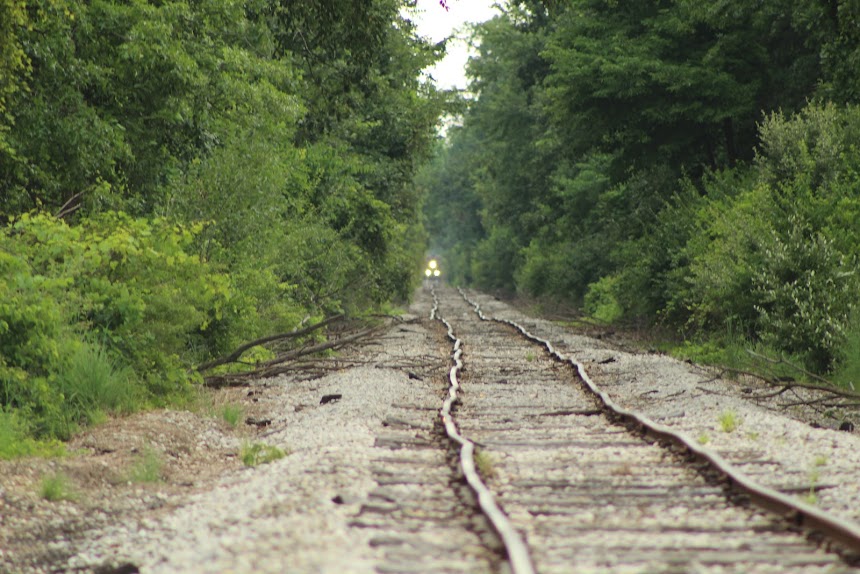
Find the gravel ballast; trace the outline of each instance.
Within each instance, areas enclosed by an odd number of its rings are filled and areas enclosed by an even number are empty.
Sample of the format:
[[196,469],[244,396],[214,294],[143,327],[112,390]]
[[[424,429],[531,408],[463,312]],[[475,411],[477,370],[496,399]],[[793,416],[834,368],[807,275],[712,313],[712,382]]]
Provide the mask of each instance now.
[[[764,385],[753,381],[740,382],[717,377],[709,370],[661,354],[625,352],[615,349],[603,341],[570,333],[551,321],[533,318],[493,297],[470,291],[468,296],[480,305],[486,315],[520,323],[534,334],[550,341],[565,355],[583,364],[593,380],[621,406],[641,412],[653,420],[685,433],[737,465],[749,476],[762,484],[814,503],[821,508],[845,519],[860,522],[860,437],[857,433],[835,430],[838,422],[822,417],[812,410],[800,407],[784,408],[779,397],[766,401],[748,399],[750,388]],[[723,419],[734,419],[737,424],[732,431],[725,430]],[[817,396],[806,392],[805,397],[811,401]]]
[[[112,421],[74,440],[79,456],[57,461],[13,461],[0,463],[0,572],[266,572],[333,573],[458,571],[479,573],[500,571],[498,549],[483,520],[476,517],[435,425],[445,391],[450,349],[439,324],[427,319],[432,302],[428,291],[420,291],[408,314],[376,338],[324,359],[324,376],[286,376],[257,382],[230,395],[245,404],[247,416],[266,421],[265,426],[244,425],[237,434],[217,420],[186,412],[158,411]],[[785,410],[776,402],[751,401],[743,390],[754,383],[718,379],[705,369],[661,355],[620,351],[606,342],[568,332],[553,322],[533,318],[491,297],[470,291],[488,316],[517,321],[585,365],[592,378],[620,404],[698,439],[764,484],[801,498],[848,519],[860,521],[860,447],[856,433],[810,426],[834,424],[807,410]],[[77,485],[91,484],[90,494],[51,504],[35,494],[40,476],[55,469],[68,471]],[[153,447],[165,461],[164,480],[153,485],[127,482],[117,456],[131,462]],[[277,447],[287,453],[284,458],[253,467],[243,467],[239,455],[243,445],[258,442]],[[721,420],[729,412],[738,425],[728,433]],[[422,499],[417,484],[432,484]]]

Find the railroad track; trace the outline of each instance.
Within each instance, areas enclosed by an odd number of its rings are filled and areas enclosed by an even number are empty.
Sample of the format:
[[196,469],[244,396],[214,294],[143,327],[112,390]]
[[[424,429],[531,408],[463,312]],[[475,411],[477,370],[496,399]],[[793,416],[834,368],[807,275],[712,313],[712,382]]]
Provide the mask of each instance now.
[[481,317],[480,309],[451,288],[437,287],[432,315],[445,323],[452,345],[453,365],[449,374],[450,388],[440,415],[455,450],[460,469],[503,544],[510,563],[498,566],[516,573],[595,572],[721,572],[765,573],[860,572],[848,562],[860,551],[860,530],[812,507],[750,484],[721,459],[690,441],[633,413],[619,409],[589,381],[583,369],[516,326]]

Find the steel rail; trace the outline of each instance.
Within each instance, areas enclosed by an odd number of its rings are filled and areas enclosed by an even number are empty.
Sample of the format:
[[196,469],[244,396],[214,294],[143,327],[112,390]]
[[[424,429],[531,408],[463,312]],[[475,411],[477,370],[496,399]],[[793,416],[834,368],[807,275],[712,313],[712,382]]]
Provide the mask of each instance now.
[[679,447],[701,462],[705,463],[724,477],[730,488],[748,497],[752,503],[765,510],[782,516],[795,525],[822,535],[852,555],[845,558],[857,560],[860,555],[860,525],[851,521],[839,519],[818,508],[755,482],[717,453],[704,447],[685,434],[658,423],[641,414],[621,407],[593,382],[583,365],[574,359],[566,357],[554,348],[551,342],[532,334],[514,321],[485,316],[477,302],[470,300],[462,289],[457,289],[466,302],[474,307],[476,313],[481,320],[505,324],[517,330],[526,338],[543,346],[553,359],[569,365],[591,393],[597,397],[607,412],[627,425],[658,441]]
[[534,574],[535,570],[527,545],[496,502],[492,493],[482,480],[476,468],[475,457],[475,444],[461,434],[451,411],[458,398],[459,383],[458,374],[463,366],[462,357],[462,341],[457,338],[450,323],[438,315],[438,298],[434,288],[430,287],[434,302],[429,319],[439,321],[447,328],[447,337],[453,342],[452,359],[453,364],[449,372],[449,385],[448,394],[439,413],[447,435],[451,441],[459,445],[459,458],[461,470],[467,483],[476,496],[479,506],[502,541],[513,574]]

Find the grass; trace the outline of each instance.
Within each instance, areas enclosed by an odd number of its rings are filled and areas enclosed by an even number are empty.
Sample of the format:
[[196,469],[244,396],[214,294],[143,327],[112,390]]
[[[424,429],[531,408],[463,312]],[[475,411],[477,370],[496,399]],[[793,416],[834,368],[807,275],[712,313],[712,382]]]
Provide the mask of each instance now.
[[476,450],[474,456],[475,464],[481,476],[485,479],[492,479],[496,477],[496,472],[491,457],[484,450]]
[[69,478],[64,473],[56,473],[51,475],[45,475],[42,479],[39,490],[39,496],[44,499],[52,502],[64,500],[75,500],[77,495],[71,487]]
[[828,463],[828,460],[826,456],[819,455],[813,460],[812,467],[809,472],[808,477],[810,486],[808,492],[802,497],[805,502],[813,505],[817,504],[818,500],[816,489],[821,477],[821,473],[820,468]]
[[63,412],[58,414],[63,418],[53,423],[64,430],[57,435],[67,438],[72,434],[75,424],[98,424],[106,419],[106,412],[128,412],[136,409],[141,398],[131,370],[122,366],[110,358],[104,348],[97,344],[83,343],[72,352],[65,367],[58,377],[56,385],[65,397]]
[[723,432],[730,433],[737,429],[740,424],[740,420],[734,411],[728,410],[722,412],[719,417],[720,426]]
[[250,467],[268,463],[285,457],[289,453],[277,447],[258,442],[254,443],[244,443],[241,449],[240,457],[245,466]]
[[29,436],[25,424],[16,413],[0,410],[0,460],[7,460],[26,456],[53,457],[58,457],[66,454],[66,449],[64,444],[55,439],[45,440],[37,440]]
[[131,467],[129,472],[128,481],[136,483],[153,483],[161,481],[162,477],[162,472],[164,464],[161,458],[155,450],[150,447],[146,447],[136,461]]
[[532,352],[528,352],[526,355],[526,361],[531,362],[532,362],[536,359],[536,355]]
[[223,405],[220,412],[221,418],[229,424],[234,430],[238,426],[242,419],[244,414],[244,410],[241,405],[228,403]]

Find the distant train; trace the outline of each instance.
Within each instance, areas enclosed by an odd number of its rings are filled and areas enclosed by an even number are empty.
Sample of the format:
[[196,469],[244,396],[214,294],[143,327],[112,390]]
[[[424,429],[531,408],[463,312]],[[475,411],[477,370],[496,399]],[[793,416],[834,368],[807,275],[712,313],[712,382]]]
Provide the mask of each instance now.
[[432,280],[430,281],[440,280],[442,273],[439,257],[432,256],[427,258],[424,271],[425,280]]

